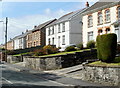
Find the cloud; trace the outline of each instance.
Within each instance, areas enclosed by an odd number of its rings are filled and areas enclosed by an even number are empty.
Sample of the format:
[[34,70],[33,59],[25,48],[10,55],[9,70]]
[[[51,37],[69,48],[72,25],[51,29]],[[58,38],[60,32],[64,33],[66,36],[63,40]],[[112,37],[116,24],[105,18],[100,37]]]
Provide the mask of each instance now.
[[48,7],[46,10],[45,8],[45,13],[48,14],[52,13],[51,12],[51,11]]
[[[38,25],[45,22],[53,19],[58,18],[63,15],[69,12],[70,11],[66,11],[62,9],[60,9],[56,11],[52,12],[53,11],[49,8],[45,9],[43,14],[39,14],[29,15],[21,17],[13,18],[8,18],[8,41],[10,38],[14,38],[14,37],[19,35],[26,31],[26,29],[31,30],[33,29],[34,25]],[[2,25],[1,27],[0,25],[0,30],[3,29]],[[4,41],[0,39],[0,43],[4,43],[1,41]],[[1,37],[2,32],[0,35]]]

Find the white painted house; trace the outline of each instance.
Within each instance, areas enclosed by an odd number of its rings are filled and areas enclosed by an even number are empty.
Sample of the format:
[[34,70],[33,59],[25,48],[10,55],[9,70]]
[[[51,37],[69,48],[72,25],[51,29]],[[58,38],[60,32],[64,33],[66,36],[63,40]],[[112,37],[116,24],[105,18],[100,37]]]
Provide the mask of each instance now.
[[120,1],[118,2],[104,2],[98,1],[100,2],[97,2],[86,10],[83,14],[83,43],[85,48],[87,43],[87,42],[91,40],[97,41],[96,40],[97,35],[99,35],[107,33],[116,33],[118,38],[118,40],[116,41],[120,42]]
[[68,45],[73,44],[78,44],[82,42],[82,18],[81,13],[85,11],[86,9],[85,7],[84,9],[69,13],[63,16],[51,24],[46,27],[46,45],[56,45],[56,47],[60,47],[63,48]]
[[26,47],[26,38],[27,34],[31,31],[26,31],[28,32],[23,33],[20,35],[13,38],[14,47],[13,48],[14,50],[19,49],[25,49]]

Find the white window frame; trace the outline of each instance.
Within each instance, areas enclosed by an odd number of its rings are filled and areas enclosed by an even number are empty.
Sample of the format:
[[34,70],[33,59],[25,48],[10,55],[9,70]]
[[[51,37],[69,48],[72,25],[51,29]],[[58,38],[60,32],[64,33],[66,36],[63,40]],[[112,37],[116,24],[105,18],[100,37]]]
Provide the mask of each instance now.
[[[88,33],[88,41],[94,40],[93,39],[93,31],[89,32]],[[91,37],[92,37],[92,38],[91,39]]]
[[98,15],[98,24],[103,24],[103,17],[102,12],[99,12]]
[[62,32],[61,31],[60,22],[58,25],[58,33]]
[[62,32],[65,32],[65,22],[63,22],[62,25]]
[[120,7],[117,8],[118,12],[118,17],[120,20]]
[[88,27],[92,27],[93,25],[93,17],[94,16],[90,15],[88,17]]
[[54,40],[55,38],[53,36],[52,41],[52,45],[54,45]]
[[[120,34],[120,27],[118,26],[119,27],[115,27],[115,33],[117,36],[117,42],[120,41],[119,39],[120,35],[119,32]],[[117,34],[116,32],[117,29]]]
[[110,9],[106,9],[108,10],[105,10],[105,22],[110,22],[111,21],[110,18]]
[[62,38],[62,45],[65,45],[65,35],[63,35]]

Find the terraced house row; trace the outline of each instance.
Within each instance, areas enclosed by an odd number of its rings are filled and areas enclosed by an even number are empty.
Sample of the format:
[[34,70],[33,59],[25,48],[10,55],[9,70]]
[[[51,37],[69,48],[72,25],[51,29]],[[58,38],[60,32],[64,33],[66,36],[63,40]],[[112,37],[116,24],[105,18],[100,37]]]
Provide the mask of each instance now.
[[116,33],[118,38],[118,43],[120,43],[120,1],[116,2],[103,2],[99,1],[97,2],[91,6],[90,7],[88,2],[86,3],[86,7],[80,10],[79,10],[72,12],[69,13],[57,19],[54,19],[39,25],[34,27],[32,30],[26,30],[26,32],[21,34],[22,35],[17,36],[9,41],[8,41],[7,45],[8,50],[22,49],[27,48],[39,46],[42,46],[50,44],[51,45],[56,45],[56,47],[60,47],[63,48],[68,45],[72,44],[76,44],[83,43],[84,47],[86,47],[87,42],[91,40],[97,41],[96,40],[96,36],[99,35],[107,33]]

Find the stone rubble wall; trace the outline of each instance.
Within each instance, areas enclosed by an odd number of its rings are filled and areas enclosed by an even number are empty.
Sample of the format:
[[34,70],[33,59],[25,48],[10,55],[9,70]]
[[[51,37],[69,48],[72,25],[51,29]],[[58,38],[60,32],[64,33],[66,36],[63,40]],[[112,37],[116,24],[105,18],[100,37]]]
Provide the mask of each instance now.
[[8,55],[7,60],[8,63],[19,62],[23,62],[21,61],[25,62],[25,66],[29,68],[41,70],[51,70],[63,68],[68,67],[74,66],[83,63],[81,62],[85,62],[87,60],[95,59],[97,58],[97,54],[96,49],[92,49],[90,50],[79,52],[68,54],[61,55],[51,56],[38,57],[28,56],[16,56]]
[[81,79],[86,80],[93,82],[104,84],[109,86],[110,85],[120,86],[120,67],[112,67],[98,66],[94,66],[84,65],[84,69],[83,78]]
[[10,63],[14,63],[23,62],[23,56],[19,56],[7,55],[7,62]]

